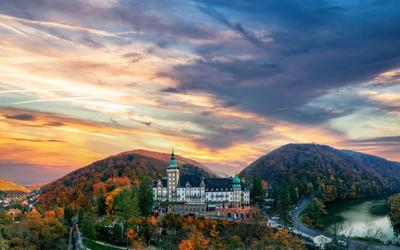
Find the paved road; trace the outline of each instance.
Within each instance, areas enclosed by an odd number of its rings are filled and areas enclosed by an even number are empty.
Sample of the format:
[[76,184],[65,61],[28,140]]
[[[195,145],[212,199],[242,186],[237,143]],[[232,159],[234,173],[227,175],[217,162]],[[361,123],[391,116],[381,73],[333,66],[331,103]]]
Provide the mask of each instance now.
[[68,249],[71,250],[86,250],[85,246],[83,245],[81,232],[80,232],[77,224],[75,224],[75,226],[76,230],[74,232],[73,227],[70,228],[69,245]]
[[[300,221],[299,216],[303,210],[307,207],[310,202],[310,198],[304,198],[297,208],[297,209],[292,210],[292,217],[293,227],[294,231],[302,234],[309,237],[315,237],[319,235],[324,235],[328,237],[330,236],[324,233],[309,227]],[[348,249],[354,250],[367,247],[367,242],[357,241],[352,240],[348,242]],[[399,250],[400,248],[400,247],[389,245],[372,245],[369,249],[376,250]]]

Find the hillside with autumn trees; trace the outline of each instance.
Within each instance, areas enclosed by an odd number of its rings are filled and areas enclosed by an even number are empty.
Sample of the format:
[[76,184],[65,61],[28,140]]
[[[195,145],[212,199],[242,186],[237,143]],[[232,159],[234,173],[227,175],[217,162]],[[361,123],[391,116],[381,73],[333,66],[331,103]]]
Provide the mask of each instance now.
[[[57,207],[65,207],[68,203],[75,212],[79,208],[90,206],[99,206],[99,202],[104,202],[108,210],[112,209],[112,202],[115,195],[124,187],[137,183],[141,177],[147,177],[151,179],[161,178],[166,175],[166,167],[168,163],[170,155],[168,154],[142,150],[133,150],[105,158],[73,172],[43,187],[39,200],[42,209],[47,210]],[[198,162],[176,155],[178,164],[182,173],[187,174],[197,174],[205,176],[216,176],[213,172]]]
[[394,193],[400,191],[400,163],[388,161],[382,158],[349,150],[339,150],[326,145],[310,144],[287,144],[261,157],[252,163],[240,173],[240,176],[249,180],[260,178],[266,181],[273,192],[276,202],[278,212],[285,219],[291,204],[297,203],[302,196],[312,196],[312,203],[304,214],[304,221],[317,226],[320,213],[325,204],[339,200],[354,199]]
[[258,159],[240,173],[240,176],[249,179],[259,175],[271,185],[269,186],[277,189],[287,183],[291,189],[297,189],[300,196],[313,194],[317,196],[324,202],[331,202],[336,200],[360,198],[370,196],[393,193],[400,190],[400,164],[377,157],[352,151],[344,150],[339,150],[328,146],[315,144],[289,144],[279,148],[264,156]]

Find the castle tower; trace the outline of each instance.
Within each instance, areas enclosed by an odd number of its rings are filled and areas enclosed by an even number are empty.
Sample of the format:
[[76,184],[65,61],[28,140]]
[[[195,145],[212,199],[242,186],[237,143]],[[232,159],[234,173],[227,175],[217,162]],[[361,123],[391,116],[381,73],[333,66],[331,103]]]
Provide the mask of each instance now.
[[173,149],[172,148],[171,158],[168,166],[167,167],[167,190],[168,200],[171,201],[177,201],[177,187],[179,179],[179,171],[175,157]]
[[240,207],[241,205],[241,188],[240,179],[236,173],[235,178],[234,176],[232,185],[233,191],[233,204],[231,204],[235,207]]
[[203,175],[200,185],[200,202],[205,202],[205,188],[206,184],[205,186],[204,176]]

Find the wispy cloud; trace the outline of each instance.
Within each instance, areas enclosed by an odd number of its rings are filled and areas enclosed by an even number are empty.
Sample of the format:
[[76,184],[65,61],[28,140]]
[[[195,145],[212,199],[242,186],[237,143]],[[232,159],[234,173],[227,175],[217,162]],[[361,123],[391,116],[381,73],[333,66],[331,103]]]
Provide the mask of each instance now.
[[172,145],[183,154],[232,173],[267,151],[289,142],[315,142],[356,149],[373,152],[392,159],[399,159],[394,143],[379,143],[364,141],[375,138],[396,138],[400,132],[397,128],[400,121],[399,94],[400,33],[398,28],[400,4],[392,1],[378,4],[374,2],[319,2],[311,5],[301,1],[263,1],[247,2],[234,0],[229,3],[214,1],[81,1],[15,0],[3,2],[0,9],[0,160],[17,163],[22,151],[28,164],[38,162],[42,165],[78,167],[105,156],[134,148],[167,151]]

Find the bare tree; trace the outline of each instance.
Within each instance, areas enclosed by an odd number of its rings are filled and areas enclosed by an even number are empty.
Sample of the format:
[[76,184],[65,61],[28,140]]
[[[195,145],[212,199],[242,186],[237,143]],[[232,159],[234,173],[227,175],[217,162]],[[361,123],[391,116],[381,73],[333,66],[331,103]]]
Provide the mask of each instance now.
[[355,231],[353,227],[352,228],[350,223],[346,223],[342,232],[342,235],[344,235],[344,239],[346,243],[346,249],[349,249],[349,245],[351,240],[355,233]]
[[336,247],[338,244],[338,240],[342,240],[346,242],[346,244],[347,246],[349,242],[354,233],[354,229],[350,226],[350,224],[338,221],[334,223],[326,230],[332,236],[334,244]]
[[365,232],[364,237],[367,238],[367,249],[369,249],[372,244],[374,239],[379,239],[383,237],[384,235],[381,228],[380,228],[374,223],[370,222],[366,222],[364,226]]

